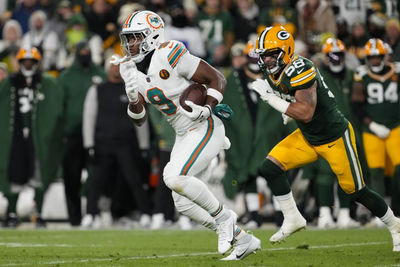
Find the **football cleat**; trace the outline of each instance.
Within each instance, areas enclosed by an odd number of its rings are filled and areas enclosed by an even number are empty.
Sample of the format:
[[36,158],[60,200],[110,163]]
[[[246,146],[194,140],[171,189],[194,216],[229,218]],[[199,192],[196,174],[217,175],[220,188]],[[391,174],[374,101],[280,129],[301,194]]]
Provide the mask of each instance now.
[[318,220],[317,227],[320,229],[332,229],[336,227],[336,225],[331,216],[320,216],[319,218],[318,216]]
[[280,229],[269,239],[271,243],[279,243],[283,241],[288,237],[294,233],[304,229],[306,229],[306,220],[301,216],[294,221],[290,221],[289,223],[287,219],[285,219]]
[[392,236],[393,242],[393,252],[400,252],[400,219],[397,219],[397,223],[395,227],[390,231]]
[[232,244],[235,228],[237,217],[236,213],[230,210],[229,209],[230,214],[229,218],[218,225],[216,231],[218,235],[218,252],[222,254],[226,253],[232,246]]
[[261,241],[257,238],[254,236],[250,234],[247,235],[247,236],[243,238],[244,240],[237,241],[234,247],[234,249],[230,255],[220,260],[226,261],[239,260],[241,260],[252,253],[256,254],[256,250],[262,249],[261,248]]

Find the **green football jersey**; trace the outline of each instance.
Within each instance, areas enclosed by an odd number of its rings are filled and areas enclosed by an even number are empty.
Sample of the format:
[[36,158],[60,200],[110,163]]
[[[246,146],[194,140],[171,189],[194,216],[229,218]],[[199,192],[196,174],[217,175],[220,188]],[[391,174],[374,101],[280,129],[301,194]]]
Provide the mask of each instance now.
[[295,101],[295,94],[297,90],[308,89],[317,81],[317,102],[314,114],[311,121],[307,123],[296,121],[298,126],[306,140],[313,145],[320,145],[328,143],[337,139],[342,135],[347,127],[348,122],[338,109],[334,96],[324,81],[318,70],[311,61],[300,56],[294,56],[293,60],[288,64],[276,80],[270,75],[267,76],[267,80],[276,93],[283,99],[290,101]]
[[399,83],[400,63],[386,65],[383,73],[386,73],[382,75],[373,74],[365,65],[359,67],[354,77],[354,80],[362,83],[365,97],[365,111],[367,116],[377,123],[382,124],[391,129],[395,128],[396,126],[400,125],[399,99],[398,97],[400,88]]

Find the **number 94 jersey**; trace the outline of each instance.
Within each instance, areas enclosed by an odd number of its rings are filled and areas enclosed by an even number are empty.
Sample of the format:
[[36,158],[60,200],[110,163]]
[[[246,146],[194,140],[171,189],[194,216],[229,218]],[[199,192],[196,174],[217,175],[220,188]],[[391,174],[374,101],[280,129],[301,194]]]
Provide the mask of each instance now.
[[194,122],[179,111],[180,106],[179,101],[180,96],[185,89],[192,83],[190,79],[197,69],[200,62],[200,58],[193,56],[188,52],[183,43],[171,40],[162,44],[156,49],[151,57],[147,73],[139,73],[139,91],[142,95],[147,103],[154,105],[166,118],[178,135],[184,134],[199,122]]
[[342,114],[338,109],[334,96],[327,86],[315,65],[309,60],[300,56],[295,55],[279,76],[275,77],[268,75],[267,80],[273,89],[275,93],[283,99],[290,101],[295,101],[295,94],[297,90],[302,90],[307,89],[313,86],[316,81],[317,102],[315,111],[311,121],[306,123],[296,121],[298,126],[306,140],[312,145],[320,145],[328,143],[337,139],[342,136],[347,127],[348,123]]
[[397,127],[400,123],[399,100],[398,96],[399,94],[399,83],[400,63],[398,62],[394,64],[390,63],[384,67],[383,74],[379,75],[371,72],[365,65],[359,67],[354,76],[354,81],[362,84],[365,98],[365,109],[367,116],[376,122],[382,124],[391,129]]

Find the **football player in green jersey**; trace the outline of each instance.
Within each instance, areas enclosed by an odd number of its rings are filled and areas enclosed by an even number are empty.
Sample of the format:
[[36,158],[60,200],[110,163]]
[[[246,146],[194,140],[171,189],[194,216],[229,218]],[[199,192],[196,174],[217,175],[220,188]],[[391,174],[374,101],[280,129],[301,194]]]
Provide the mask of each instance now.
[[324,158],[329,164],[332,170],[336,174],[339,184],[343,191],[365,206],[387,226],[392,234],[394,247],[393,251],[400,251],[400,219],[396,217],[380,195],[369,189],[365,184],[357,153],[354,132],[351,125],[338,109],[334,97],[313,63],[308,59],[294,55],[294,39],[281,25],[264,29],[257,39],[256,51],[260,56],[259,63],[265,73],[265,79],[259,79],[252,83],[252,88],[260,94],[260,98],[278,111],[294,119],[299,128],[276,145],[269,153],[260,168],[260,174],[267,179],[270,188],[280,206],[284,216],[284,221],[280,230],[269,239],[273,244],[282,241],[293,233],[306,227],[306,221],[297,208],[286,176],[285,171],[313,162],[320,158]]
[[385,192],[384,183],[384,172],[388,158],[394,166],[393,183],[392,181],[393,196],[399,194],[400,188],[400,131],[399,92],[399,83],[400,63],[390,63],[386,61],[387,49],[384,42],[379,39],[372,38],[365,44],[366,65],[360,66],[357,71],[354,77],[355,82],[353,88],[351,97],[354,109],[356,113],[363,125],[363,131],[362,136],[368,164],[371,175],[371,186],[375,191],[384,196]]

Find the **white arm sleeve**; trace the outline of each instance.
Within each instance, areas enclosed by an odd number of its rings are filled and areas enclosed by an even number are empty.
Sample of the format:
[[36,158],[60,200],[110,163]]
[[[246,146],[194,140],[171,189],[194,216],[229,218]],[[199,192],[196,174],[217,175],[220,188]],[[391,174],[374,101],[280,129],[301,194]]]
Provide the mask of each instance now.
[[90,87],[86,96],[84,104],[83,117],[82,127],[83,135],[83,144],[85,148],[89,148],[95,146],[95,131],[97,116],[98,105],[97,96],[97,87],[95,86]]
[[188,50],[181,58],[176,66],[177,68],[178,73],[187,79],[190,80],[196,71],[201,59],[195,56],[190,54]]

